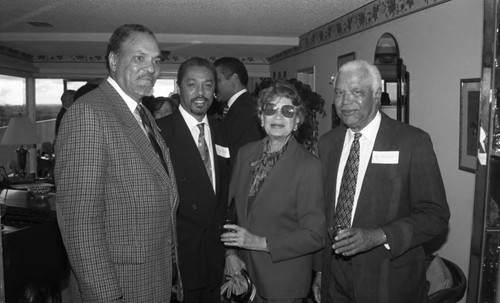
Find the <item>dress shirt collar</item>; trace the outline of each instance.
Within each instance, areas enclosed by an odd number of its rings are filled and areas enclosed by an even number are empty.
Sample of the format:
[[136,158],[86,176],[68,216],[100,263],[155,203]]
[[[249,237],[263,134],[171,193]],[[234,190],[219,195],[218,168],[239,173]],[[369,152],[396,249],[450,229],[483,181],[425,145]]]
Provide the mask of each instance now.
[[201,121],[196,120],[195,118],[184,109],[182,105],[179,107],[180,112],[186,123],[189,129],[192,130],[197,127],[198,124],[201,123],[205,123],[206,126],[209,126],[208,123],[207,115],[205,115]]
[[[378,111],[376,115],[369,124],[364,127],[360,132],[364,138],[372,142],[374,142],[376,138],[381,121],[381,115],[379,111]],[[354,138],[354,134],[356,133],[349,128],[347,132],[348,140],[346,140],[346,144],[347,143],[351,142]]]
[[237,98],[243,94],[243,93],[247,92],[247,89],[244,89],[240,91],[235,94],[229,99],[228,103],[228,107],[230,108]]
[[118,84],[113,78],[109,77],[107,79],[108,83],[112,85],[113,87],[119,94],[125,102],[132,113],[134,113],[138,104],[138,102],[134,100],[124,92]]

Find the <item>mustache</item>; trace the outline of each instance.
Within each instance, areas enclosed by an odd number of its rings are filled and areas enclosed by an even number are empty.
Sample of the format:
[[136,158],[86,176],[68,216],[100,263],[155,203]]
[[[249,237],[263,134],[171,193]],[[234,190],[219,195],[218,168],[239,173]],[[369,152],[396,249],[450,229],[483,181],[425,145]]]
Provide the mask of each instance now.
[[154,74],[148,73],[143,75],[142,75],[137,78],[140,80],[145,80],[154,81],[155,79]]

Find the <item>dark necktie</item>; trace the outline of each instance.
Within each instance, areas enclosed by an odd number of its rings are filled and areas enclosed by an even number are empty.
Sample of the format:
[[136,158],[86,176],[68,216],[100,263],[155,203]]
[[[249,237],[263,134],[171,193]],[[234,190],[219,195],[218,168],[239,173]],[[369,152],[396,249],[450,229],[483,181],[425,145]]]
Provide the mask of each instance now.
[[222,118],[222,120],[225,118],[229,110],[229,106],[226,104],[223,109]]
[[351,217],[356,187],[359,165],[360,148],[359,139],[361,137],[361,133],[355,133],[354,139],[352,143],[346,164],[343,173],[340,188],[336,209],[334,221],[335,226],[351,227]]
[[200,123],[196,126],[199,128],[200,134],[199,132],[198,143],[197,145],[207,173],[209,177],[211,183],[213,184],[212,179],[212,172],[210,158],[208,147],[205,138],[204,133],[204,124],[206,123]]
[[142,104],[138,104],[137,108],[136,106],[136,111],[139,113],[143,126],[146,131],[148,138],[159,157],[162,164],[164,168],[168,175],[168,169],[161,149],[159,145],[153,130],[150,120],[149,120],[144,108]]

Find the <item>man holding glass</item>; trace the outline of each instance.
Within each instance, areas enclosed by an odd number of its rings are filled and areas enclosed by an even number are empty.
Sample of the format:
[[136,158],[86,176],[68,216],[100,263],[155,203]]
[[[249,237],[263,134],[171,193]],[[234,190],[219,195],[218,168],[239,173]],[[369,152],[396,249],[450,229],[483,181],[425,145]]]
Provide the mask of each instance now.
[[325,197],[328,207],[327,214],[330,236],[323,253],[321,271],[317,272],[313,286],[316,302],[373,302],[394,303],[403,301],[417,303],[426,301],[425,253],[422,245],[446,230],[450,214],[439,168],[429,135],[420,129],[393,120],[379,111],[381,91],[381,75],[376,67],[364,61],[351,61],[342,66],[335,80],[335,107],[343,124],[327,133],[320,140],[320,153],[322,162]]

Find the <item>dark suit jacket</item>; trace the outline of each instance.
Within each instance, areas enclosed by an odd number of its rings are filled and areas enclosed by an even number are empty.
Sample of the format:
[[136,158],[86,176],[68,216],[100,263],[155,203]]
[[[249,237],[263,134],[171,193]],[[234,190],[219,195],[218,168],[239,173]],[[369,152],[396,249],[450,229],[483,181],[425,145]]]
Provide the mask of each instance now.
[[[386,235],[390,250],[380,246],[366,252],[351,257],[355,293],[357,297],[357,302],[401,302],[402,298],[407,302],[425,302],[425,257],[422,245],[446,230],[450,215],[440,171],[430,138],[427,133],[417,128],[393,120],[383,114],[373,151],[399,151],[399,160],[397,164],[373,164],[371,156],[363,182],[352,226],[356,228],[382,228]],[[347,129],[343,126],[339,126],[322,136],[320,140],[320,152],[323,170],[323,180],[325,185],[325,200],[329,207],[328,214],[329,225],[335,211],[334,202],[337,172],[343,144]],[[334,278],[342,280],[341,259],[335,258],[331,248],[332,244],[328,238],[323,256],[322,295],[324,302],[333,302],[334,286]]]
[[55,131],[56,137],[58,134],[60,125],[62,118],[66,112],[68,110],[64,107],[62,107],[58,113],[58,114],[56,118]]
[[252,181],[252,172],[250,164],[261,157],[263,150],[263,141],[252,142],[240,149],[235,163],[230,186],[230,197],[235,197],[238,224],[256,235],[266,237],[268,245],[269,252],[242,250],[240,254],[247,267],[249,274],[256,286],[257,292],[263,297],[269,299],[280,299],[305,298],[310,289],[313,258],[313,253],[320,250],[324,244],[325,220],[320,161],[311,154],[292,137],[287,149],[282,155],[262,184],[250,207],[248,199],[249,192]]
[[259,140],[263,138],[265,134],[260,125],[257,115],[257,105],[248,92],[245,92],[237,98],[230,108],[223,120],[223,126],[229,146],[231,157],[234,160],[240,147],[250,142]]
[[[167,148],[156,131],[169,174],[164,169],[157,154],[132,113],[118,92],[105,80],[98,88],[84,96],[67,111],[62,122],[56,145],[56,155],[55,178],[57,190],[57,212],[59,224],[72,269],[72,284],[73,302],[169,302],[172,282],[172,249],[175,245],[175,215],[178,199],[174,173]],[[153,117],[148,115],[150,121],[154,123]]]
[[179,249],[180,269],[184,289],[197,289],[208,286],[212,288],[219,287],[223,281],[224,257],[224,247],[220,239],[220,230],[227,205],[227,191],[229,180],[229,158],[218,155],[214,145],[218,145],[227,148],[227,143],[224,139],[219,121],[209,118],[209,123],[212,139],[212,148],[214,156],[216,183],[216,193],[215,195],[199,152],[188,127],[179,110],[178,109],[172,114],[156,121],[170,150],[173,165],[176,175],[180,201],[177,216],[177,225]]

